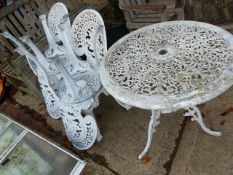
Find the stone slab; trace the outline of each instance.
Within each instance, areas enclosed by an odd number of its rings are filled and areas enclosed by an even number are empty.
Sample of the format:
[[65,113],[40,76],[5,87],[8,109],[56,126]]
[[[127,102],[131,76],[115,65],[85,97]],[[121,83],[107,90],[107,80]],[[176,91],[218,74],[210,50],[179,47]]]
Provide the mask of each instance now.
[[179,148],[171,169],[171,175],[200,175],[229,175],[233,174],[233,113],[233,103],[232,99],[233,95],[233,87],[230,90],[218,97],[208,102],[201,106],[201,110],[205,117],[204,119],[207,126],[215,130],[221,131],[224,135],[221,137],[216,137],[208,135],[195,123],[188,122],[185,128]]
[[147,139],[147,129],[151,113],[150,111],[134,108],[128,111],[118,105],[112,97],[107,97],[103,95],[101,98],[101,103],[99,107],[95,112],[99,125],[104,137],[102,141],[94,145],[88,152],[95,154],[99,154],[105,157],[106,162],[110,168],[122,175],[127,174],[142,175],[165,174],[167,170],[164,166],[169,160],[172,153],[175,147],[175,141],[179,134],[179,131],[183,122],[182,111],[174,112],[176,113],[162,115],[161,122],[157,129],[156,133],[154,134],[152,143],[149,151],[144,160],[138,160],[138,155],[143,149]]

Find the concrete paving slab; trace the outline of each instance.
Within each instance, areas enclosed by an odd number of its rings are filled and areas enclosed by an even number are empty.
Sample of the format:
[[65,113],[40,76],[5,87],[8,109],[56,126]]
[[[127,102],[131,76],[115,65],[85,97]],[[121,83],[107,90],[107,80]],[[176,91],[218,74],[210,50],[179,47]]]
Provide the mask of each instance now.
[[92,161],[93,160],[87,159],[85,160],[87,163],[82,173],[84,175],[115,175],[112,172],[105,168],[101,166],[100,166]]
[[101,98],[101,103],[95,112],[99,125],[104,137],[102,141],[94,145],[88,152],[92,153],[97,153],[105,157],[107,164],[116,172],[123,175],[126,174],[142,175],[161,174],[165,174],[167,170],[164,166],[169,160],[172,153],[175,147],[175,141],[179,134],[179,131],[183,122],[182,111],[174,112],[176,113],[162,115],[161,122],[157,129],[156,133],[154,135],[151,147],[145,159],[141,161],[136,158],[143,149],[147,139],[147,129],[151,113],[150,111],[134,108],[128,111],[118,105],[112,97],[107,97],[103,95]]
[[216,137],[205,134],[196,123],[187,122],[178,151],[173,163],[170,175],[233,175],[233,139],[232,135],[233,121],[233,115],[232,111],[233,101],[232,99],[233,95],[233,87],[230,90],[218,97],[206,103],[200,107],[202,111],[206,117],[204,118],[206,125],[215,130],[223,132],[223,137]]
[[16,102],[23,106],[25,106],[29,108],[30,109],[34,110],[46,118],[46,121],[48,125],[52,127],[55,131],[62,132],[62,135],[66,135],[64,127],[61,121],[60,120],[56,120],[50,117],[46,109],[45,103],[44,102],[39,100],[34,97],[24,94],[20,91],[17,91],[13,97]]
[[[96,142],[93,147],[84,154],[85,159],[88,163],[84,175],[102,174],[139,175],[164,175],[162,174],[178,175],[229,175],[233,174],[233,139],[232,135],[233,121],[233,89],[232,88],[222,95],[200,106],[200,108],[204,115],[204,119],[207,126],[214,130],[223,131],[223,137],[215,137],[207,135],[199,126],[197,123],[184,118],[182,110],[169,114],[162,115],[161,122],[157,128],[157,130],[153,137],[152,144],[149,151],[144,160],[138,160],[137,157],[144,147],[147,137],[147,128],[151,113],[149,111],[136,108],[127,111],[115,102],[113,98],[109,96],[101,95],[100,105],[95,111],[97,119],[104,137],[101,142]],[[30,97],[16,94],[15,98],[18,103],[33,109],[43,114],[43,110],[38,107],[35,101]],[[61,121],[46,117],[47,124],[53,128],[58,128],[54,131],[60,131],[63,127]]]
[[13,97],[17,103],[22,104],[20,105],[26,106],[30,109],[32,109],[41,114],[43,114],[47,112],[44,104],[43,101],[41,101],[37,99],[36,98],[25,94],[20,91],[17,91],[14,95]]

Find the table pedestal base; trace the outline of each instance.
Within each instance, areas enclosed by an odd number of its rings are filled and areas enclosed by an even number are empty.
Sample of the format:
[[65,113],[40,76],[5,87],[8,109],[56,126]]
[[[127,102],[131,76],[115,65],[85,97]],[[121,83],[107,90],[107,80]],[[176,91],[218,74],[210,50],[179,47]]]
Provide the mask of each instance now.
[[[148,130],[148,136],[146,145],[144,149],[140,155],[139,155],[138,159],[142,159],[148,151],[149,148],[151,144],[153,134],[156,130],[156,126],[160,123],[159,120],[161,113],[161,111],[159,110],[152,110],[152,115],[149,123]],[[191,106],[193,107],[185,108],[188,111],[184,113],[184,116],[190,116],[192,117],[191,120],[194,121],[198,122],[201,127],[206,133],[211,135],[214,136],[221,136],[222,134],[221,132],[213,131],[206,127],[206,125],[204,124],[202,116],[200,110],[195,106]]]
[[203,121],[203,120],[200,110],[199,111],[198,107],[194,106],[188,108],[184,108],[188,111],[184,113],[184,116],[189,116],[193,117],[191,119],[191,121],[195,121],[198,122],[201,127],[206,133],[211,135],[214,136],[220,136],[223,134],[220,132],[212,131],[208,128],[206,126]]

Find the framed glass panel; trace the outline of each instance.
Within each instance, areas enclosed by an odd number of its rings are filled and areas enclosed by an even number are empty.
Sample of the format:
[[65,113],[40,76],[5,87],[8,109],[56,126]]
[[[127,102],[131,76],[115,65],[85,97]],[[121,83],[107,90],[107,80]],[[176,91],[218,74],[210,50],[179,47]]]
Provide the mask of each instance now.
[[0,136],[0,155],[2,155],[5,150],[12,144],[24,129],[13,123],[7,128],[6,128]]

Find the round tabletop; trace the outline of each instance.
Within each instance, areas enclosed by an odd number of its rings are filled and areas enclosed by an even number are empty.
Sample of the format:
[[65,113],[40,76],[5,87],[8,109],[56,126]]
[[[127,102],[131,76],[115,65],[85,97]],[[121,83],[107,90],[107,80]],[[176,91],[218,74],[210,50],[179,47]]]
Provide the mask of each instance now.
[[233,84],[233,80],[225,75],[224,71],[229,70],[232,62],[233,64],[233,36],[228,32],[216,26],[206,23],[191,21],[173,21],[169,22],[159,23],[147,26],[130,33],[118,41],[110,48],[101,64],[100,74],[102,83],[105,89],[116,99],[124,103],[141,108],[158,110],[156,109],[179,109],[199,104],[209,100],[219,95],[226,90]]

